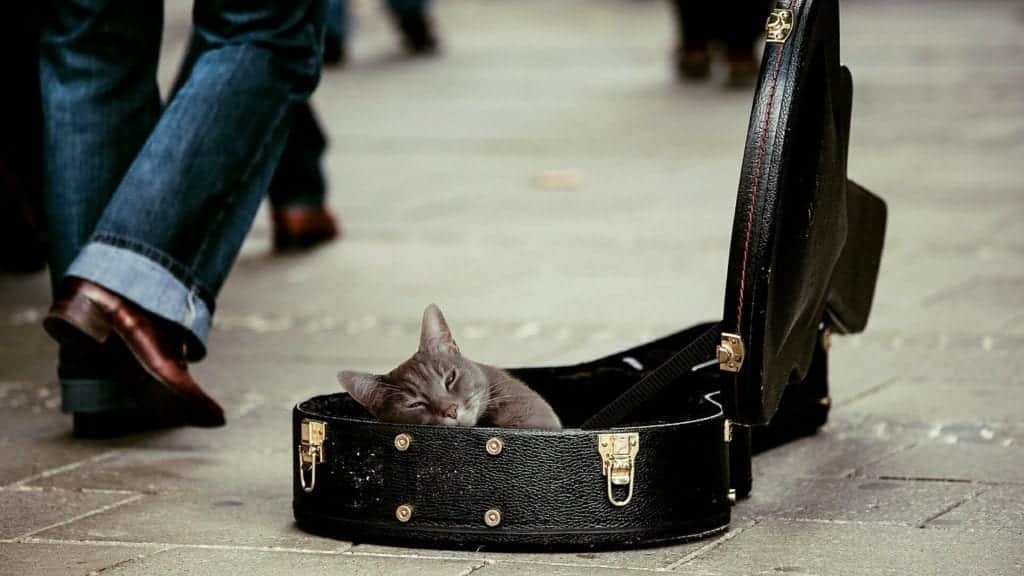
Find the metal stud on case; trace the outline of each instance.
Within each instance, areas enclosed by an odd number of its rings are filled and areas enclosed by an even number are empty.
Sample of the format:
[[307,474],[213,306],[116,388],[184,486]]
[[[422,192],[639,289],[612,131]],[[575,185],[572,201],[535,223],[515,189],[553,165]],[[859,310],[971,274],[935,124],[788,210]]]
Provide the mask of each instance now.
[[492,456],[496,456],[500,454],[503,450],[504,445],[502,440],[497,437],[493,437],[488,439],[485,445],[486,452]]
[[406,451],[409,447],[412,441],[411,435],[405,433],[401,433],[396,435],[394,439],[394,444],[395,448],[399,451]]
[[502,520],[502,516],[500,510],[496,509],[490,509],[485,512],[484,517],[484,523],[489,527],[496,527],[500,524]]
[[408,522],[411,518],[413,514],[413,506],[409,504],[402,504],[397,507],[395,514],[397,520],[403,523]]

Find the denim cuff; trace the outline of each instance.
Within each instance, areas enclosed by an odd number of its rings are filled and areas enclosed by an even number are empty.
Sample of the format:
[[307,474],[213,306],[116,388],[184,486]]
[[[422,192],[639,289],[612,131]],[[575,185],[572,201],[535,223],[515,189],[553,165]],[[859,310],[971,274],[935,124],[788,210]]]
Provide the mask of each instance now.
[[137,407],[136,403],[119,382],[109,380],[89,379],[74,379],[60,378],[62,405],[62,411],[66,413],[90,413],[129,410]]
[[84,247],[66,272],[66,276],[73,276],[94,282],[123,297],[155,315],[185,327],[190,337],[188,357],[193,361],[201,359],[206,353],[206,343],[212,323],[212,314],[208,305],[195,291],[188,288],[167,269],[151,259],[129,249],[94,241]]

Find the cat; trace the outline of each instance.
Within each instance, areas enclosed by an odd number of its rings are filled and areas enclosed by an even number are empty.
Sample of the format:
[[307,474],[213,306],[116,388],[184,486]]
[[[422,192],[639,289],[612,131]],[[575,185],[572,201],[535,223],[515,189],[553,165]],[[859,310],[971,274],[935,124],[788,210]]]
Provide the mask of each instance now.
[[338,379],[343,390],[381,421],[410,424],[458,425],[465,426],[483,425],[500,427],[560,430],[562,424],[553,409],[540,395],[525,384],[499,368],[475,362],[462,355],[439,308],[432,303],[425,309],[422,320],[419,348],[413,356],[385,375],[345,371],[339,372]]

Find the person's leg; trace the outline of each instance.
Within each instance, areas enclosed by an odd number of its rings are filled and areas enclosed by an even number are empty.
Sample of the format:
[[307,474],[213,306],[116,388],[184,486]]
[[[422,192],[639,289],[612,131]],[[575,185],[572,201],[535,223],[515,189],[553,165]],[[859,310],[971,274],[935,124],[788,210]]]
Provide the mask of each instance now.
[[203,49],[106,205],[88,241],[66,271],[61,291],[43,325],[61,342],[81,335],[102,341],[115,332],[144,370],[188,402],[190,424],[222,425],[222,409],[204,393],[188,372],[185,361],[203,357],[216,297],[239,250],[281,152],[289,126],[288,110],[311,93],[319,77],[323,9],[320,0],[248,2],[228,10],[218,2],[202,0],[194,8],[194,29]]
[[[40,33],[40,84],[43,110],[44,188],[50,243],[49,265],[52,284],[56,287],[74,258],[87,242],[106,205],[158,119],[161,107],[156,74],[162,27],[163,6],[161,0],[76,0],[48,3],[42,14]],[[77,413],[106,412],[135,406],[131,396],[117,377],[115,367],[106,348],[85,340],[75,345],[61,347],[58,367],[64,411]]]
[[707,2],[698,0],[673,0],[672,4],[674,11],[678,41],[674,54],[674,62],[677,74],[684,79],[702,79],[708,77],[710,72],[709,31],[711,27],[711,11]]
[[[304,101],[293,105],[287,121],[291,127],[285,145],[270,182],[268,194],[272,210],[273,244],[276,251],[302,250],[330,241],[338,235],[339,229],[334,217],[326,207],[326,185],[321,163],[328,142],[320,127],[310,102]],[[208,48],[198,34],[192,34],[172,92],[175,95],[187,79],[199,56]],[[327,4],[329,9],[338,0],[329,0]]]
[[432,54],[437,51],[438,43],[429,14],[430,0],[387,0],[387,6],[402,37],[403,46],[409,54],[420,55]]
[[274,244],[275,250],[306,249],[337,237],[338,229],[334,218],[326,207],[326,186],[321,164],[327,143],[310,103],[304,102],[295,106],[291,112],[292,126],[285,147],[270,184],[269,197],[272,209]]
[[738,87],[748,86],[755,81],[758,70],[758,64],[756,56],[756,43],[763,31],[770,8],[770,3],[763,0],[727,0],[719,4],[721,12],[717,19],[721,29],[720,33],[728,51],[729,71],[729,83]]
[[322,40],[322,3],[314,0],[278,2],[252,0],[230,10],[215,2],[199,1],[194,8],[195,32],[204,48],[114,193],[89,241],[66,274],[102,285],[151,313],[186,330],[189,360],[196,360],[205,355],[205,341],[210,328],[215,299],[242,244],[281,153],[288,131],[288,110],[307,97],[318,81],[320,44]]
[[38,60],[39,8],[33,3],[7,3],[0,24],[0,54],[7,56],[4,76],[9,86],[17,88],[0,91],[0,172],[0,273],[29,273],[42,271],[46,264],[44,209],[41,191],[41,103],[38,78]]

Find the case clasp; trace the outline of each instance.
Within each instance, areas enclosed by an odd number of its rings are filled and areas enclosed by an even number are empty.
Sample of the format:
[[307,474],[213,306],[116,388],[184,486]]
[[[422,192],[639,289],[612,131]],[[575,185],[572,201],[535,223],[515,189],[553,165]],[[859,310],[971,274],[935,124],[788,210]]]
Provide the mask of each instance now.
[[[298,449],[298,469],[301,487],[307,493],[312,492],[315,486],[317,464],[324,463],[324,441],[326,433],[326,423],[308,419],[303,419],[300,424],[301,440]],[[306,481],[306,473],[308,469],[310,476],[308,485]]]
[[793,26],[793,11],[789,9],[779,8],[775,8],[769,15],[766,25],[766,41],[769,43],[785,43],[791,33]]
[[742,367],[745,356],[745,347],[742,339],[739,335],[722,332],[720,345],[717,348],[717,356],[720,370],[735,373],[739,372]]
[[[635,463],[636,456],[639,450],[639,433],[606,433],[598,434],[598,451],[602,459],[602,475],[607,478],[607,492],[609,500],[614,506],[621,507],[626,505],[632,500],[634,489]],[[628,486],[627,496],[623,499],[616,499],[612,486]]]

